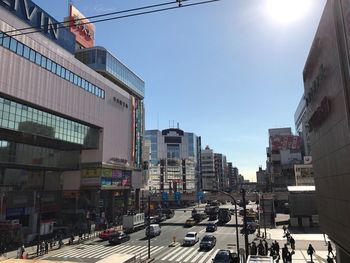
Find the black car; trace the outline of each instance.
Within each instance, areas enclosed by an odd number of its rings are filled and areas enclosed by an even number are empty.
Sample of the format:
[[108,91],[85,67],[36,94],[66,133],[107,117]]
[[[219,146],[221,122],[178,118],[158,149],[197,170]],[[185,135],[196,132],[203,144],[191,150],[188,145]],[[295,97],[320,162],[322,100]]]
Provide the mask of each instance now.
[[215,232],[217,229],[217,224],[215,223],[209,223],[206,228],[206,232]]
[[200,244],[200,250],[209,250],[213,248],[216,244],[216,237],[211,235],[205,235],[201,241]]
[[109,243],[113,245],[118,244],[122,244],[120,243],[126,242],[130,240],[130,236],[127,234],[123,232],[119,232],[113,235],[109,238]]
[[228,250],[219,250],[215,256],[213,260],[213,263],[237,263],[239,262],[239,258],[238,258],[236,253],[232,253]]

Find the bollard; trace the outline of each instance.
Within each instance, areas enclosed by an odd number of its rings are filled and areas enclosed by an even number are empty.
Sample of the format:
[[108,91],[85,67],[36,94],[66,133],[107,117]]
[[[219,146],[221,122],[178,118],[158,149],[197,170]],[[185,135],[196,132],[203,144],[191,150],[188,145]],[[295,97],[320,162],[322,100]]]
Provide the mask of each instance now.
[[173,243],[177,242],[176,241],[176,236],[173,236]]

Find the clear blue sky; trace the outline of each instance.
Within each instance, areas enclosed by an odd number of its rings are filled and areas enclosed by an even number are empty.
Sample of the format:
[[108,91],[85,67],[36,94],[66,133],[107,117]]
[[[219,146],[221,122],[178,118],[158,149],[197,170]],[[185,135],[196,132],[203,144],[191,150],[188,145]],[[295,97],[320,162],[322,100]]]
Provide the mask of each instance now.
[[[223,0],[216,3],[194,7],[178,9],[171,11],[96,24],[96,44],[106,47],[146,82],[146,129],[164,129],[169,127],[169,121],[179,122],[181,129],[202,136],[202,143],[227,156],[246,178],[255,180],[255,172],[260,164],[265,167],[269,128],[290,127],[294,130],[294,112],[303,93],[302,71],[326,0],[276,0],[302,3],[294,12],[285,13],[278,19],[279,10],[268,12],[267,7],[272,0]],[[167,2],[167,0],[146,0],[142,1],[130,0],[73,0],[74,5],[86,16],[127,9],[156,3]],[[52,1],[36,0],[37,4],[60,21],[67,15],[67,1],[63,0]],[[310,7],[303,13],[306,4]],[[287,22],[288,17],[294,21]],[[196,2],[202,0],[190,0]]]

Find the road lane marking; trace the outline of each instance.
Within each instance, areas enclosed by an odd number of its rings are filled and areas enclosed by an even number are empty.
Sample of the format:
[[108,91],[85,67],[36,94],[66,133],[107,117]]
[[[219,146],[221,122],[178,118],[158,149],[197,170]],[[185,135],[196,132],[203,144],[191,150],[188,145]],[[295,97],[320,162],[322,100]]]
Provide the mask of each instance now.
[[193,249],[196,250],[198,249],[196,248],[191,248],[189,249],[174,261],[181,261],[181,259],[185,257],[185,256],[191,252],[193,252]]
[[216,253],[221,249],[217,249],[215,250],[214,248],[213,252],[210,253],[208,261],[205,263],[211,263],[212,261],[212,257],[215,253],[216,256]]
[[168,254],[166,256],[161,259],[161,260],[165,260],[170,257],[175,253],[182,249],[181,245],[180,247],[176,248],[175,250]]
[[192,263],[198,261],[196,260],[204,254],[206,253],[202,251],[201,252],[197,252],[199,253],[191,260]]
[[196,253],[197,253],[199,252],[195,249],[191,254],[184,259],[184,262],[188,261],[189,259],[193,257]]

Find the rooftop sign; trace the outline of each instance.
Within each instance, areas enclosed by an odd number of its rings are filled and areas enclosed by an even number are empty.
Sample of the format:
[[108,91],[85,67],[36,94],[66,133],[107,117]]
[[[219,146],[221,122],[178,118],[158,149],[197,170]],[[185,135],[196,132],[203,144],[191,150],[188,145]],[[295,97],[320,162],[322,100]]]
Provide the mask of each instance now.
[[[63,24],[60,24],[51,16],[44,11],[38,6],[30,0],[0,0],[0,5],[13,14],[18,17],[29,25],[33,27],[33,30],[42,30],[41,33],[52,40],[65,49],[72,53],[76,52],[75,51],[75,36],[71,33],[65,28],[59,27]],[[24,32],[30,32],[30,30]]]

